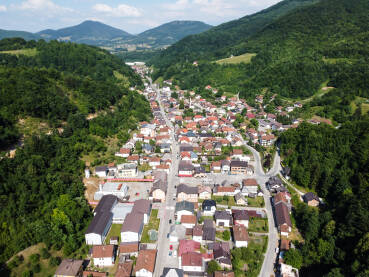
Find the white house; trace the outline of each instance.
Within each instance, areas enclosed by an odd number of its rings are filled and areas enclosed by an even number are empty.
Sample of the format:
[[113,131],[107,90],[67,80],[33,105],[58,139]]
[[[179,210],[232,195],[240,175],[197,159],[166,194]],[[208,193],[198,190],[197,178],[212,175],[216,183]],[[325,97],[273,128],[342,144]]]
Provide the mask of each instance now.
[[232,220],[232,216],[226,211],[216,211],[214,215],[214,216],[216,223],[217,226],[230,227]]
[[98,177],[103,178],[107,177],[108,171],[108,167],[106,166],[99,166],[95,168],[95,173]]
[[202,254],[195,252],[187,252],[182,255],[179,259],[179,268],[183,270],[185,273],[188,272],[204,272],[205,267],[204,265],[204,261],[202,255]]
[[115,260],[115,256],[114,245],[95,245],[92,250],[92,254],[94,266],[103,267],[109,267],[114,265]]
[[143,228],[144,224],[144,218],[143,214],[136,213],[130,212],[126,217],[121,229],[121,242],[138,242],[140,241]]
[[247,247],[248,245],[249,238],[248,234],[247,229],[245,226],[241,225],[235,225],[233,228],[233,234],[235,245],[237,248],[242,247]]
[[136,277],[152,277],[155,269],[155,264],[156,260],[157,250],[149,249],[151,250],[140,250],[136,261],[136,264],[134,268],[134,272]]
[[117,165],[117,173],[118,177],[123,178],[129,178],[136,177],[137,175],[137,165],[133,163],[123,163],[125,164],[121,164]]

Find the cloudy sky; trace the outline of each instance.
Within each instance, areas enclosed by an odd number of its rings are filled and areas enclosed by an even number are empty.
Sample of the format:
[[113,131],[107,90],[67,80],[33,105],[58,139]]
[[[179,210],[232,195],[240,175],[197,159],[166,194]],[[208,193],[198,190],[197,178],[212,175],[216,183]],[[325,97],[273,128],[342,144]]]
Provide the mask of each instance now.
[[21,30],[35,32],[45,29],[56,29],[78,24],[87,19],[99,21],[124,30],[133,34],[141,32],[145,30],[173,20],[200,20],[212,25],[216,25],[234,19],[256,12],[272,5],[281,0],[176,0],[172,1],[168,0],[0,0],[0,29],[15,30]]

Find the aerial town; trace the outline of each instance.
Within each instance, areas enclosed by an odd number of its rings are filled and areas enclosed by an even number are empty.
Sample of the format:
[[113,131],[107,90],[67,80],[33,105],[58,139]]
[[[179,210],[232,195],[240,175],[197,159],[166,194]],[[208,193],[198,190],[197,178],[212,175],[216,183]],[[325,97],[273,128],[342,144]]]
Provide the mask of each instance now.
[[[152,122],[141,122],[139,128],[115,155],[125,161],[119,164],[112,163],[85,170],[85,178],[96,176],[101,180],[89,204],[94,206],[94,216],[85,234],[85,243],[91,247],[87,266],[80,260],[64,259],[58,268],[54,276],[110,276],[122,277],[135,276],[149,277],[158,276],[201,276],[232,277],[238,272],[247,270],[253,276],[299,276],[297,269],[283,262],[283,253],[293,247],[292,238],[298,237],[298,231],[292,224],[290,215],[292,206],[289,178],[289,168],[282,166],[275,143],[278,132],[297,127],[300,120],[293,120],[293,125],[284,125],[275,120],[278,115],[288,116],[289,111],[303,107],[300,103],[285,107],[277,107],[275,114],[258,111],[236,96],[229,98],[222,96],[219,100],[220,105],[215,105],[197,95],[192,91],[179,90],[168,80],[161,85],[152,83],[147,74],[148,70],[144,65],[132,63],[132,67],[145,81],[145,90],[140,92],[150,101],[153,117]],[[312,206],[318,206],[321,200],[311,192],[305,194],[294,188],[299,198]],[[235,124],[240,113],[244,114],[253,124]],[[262,108],[263,98],[261,94],[255,100]],[[263,159],[257,151],[258,147],[263,149]],[[208,86],[214,94],[218,91]]]

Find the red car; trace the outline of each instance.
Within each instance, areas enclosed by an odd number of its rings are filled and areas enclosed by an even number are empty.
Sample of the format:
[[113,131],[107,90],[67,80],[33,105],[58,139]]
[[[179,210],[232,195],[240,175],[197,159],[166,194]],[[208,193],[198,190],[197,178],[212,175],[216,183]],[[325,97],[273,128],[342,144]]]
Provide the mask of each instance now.
[[170,250],[173,250],[173,245],[170,245]]

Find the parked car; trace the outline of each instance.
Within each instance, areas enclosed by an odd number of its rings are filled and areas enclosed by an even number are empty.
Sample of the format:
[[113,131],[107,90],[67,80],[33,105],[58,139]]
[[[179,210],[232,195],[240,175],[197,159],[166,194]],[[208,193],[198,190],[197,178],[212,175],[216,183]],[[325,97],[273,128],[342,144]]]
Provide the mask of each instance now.
[[173,245],[170,245],[170,250],[173,250]]
[[169,218],[169,224],[173,223],[172,222],[171,218],[170,220]]

